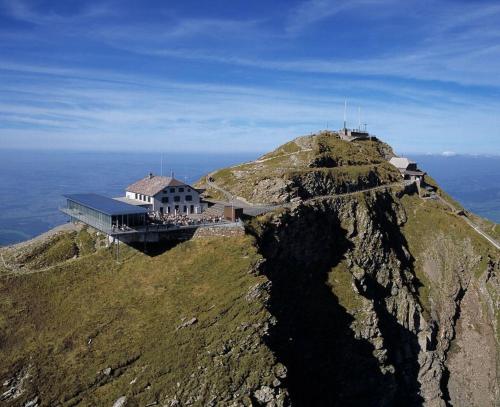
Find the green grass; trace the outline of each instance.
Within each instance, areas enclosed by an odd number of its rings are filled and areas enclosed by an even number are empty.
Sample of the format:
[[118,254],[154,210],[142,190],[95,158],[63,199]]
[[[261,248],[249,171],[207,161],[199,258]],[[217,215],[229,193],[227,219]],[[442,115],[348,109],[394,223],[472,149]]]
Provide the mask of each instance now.
[[379,182],[379,184],[385,184],[397,182],[401,180],[401,177],[399,173],[393,170],[393,167],[385,163],[380,164],[358,165],[354,165],[331,168],[311,168],[293,171],[289,172],[285,175],[287,179],[292,179],[298,177],[302,177],[308,174],[316,174],[323,178],[332,180],[335,183],[340,186],[347,182],[351,182],[355,184],[359,184],[363,178],[368,179],[371,173]]
[[209,199],[219,201],[224,201],[226,200],[226,196],[220,191],[216,189],[212,188],[207,188],[205,195],[206,198]]
[[[102,249],[75,260],[65,262],[38,273],[0,277],[0,379],[5,380],[21,366],[32,366],[32,382],[26,396],[35,388],[45,405],[81,403],[79,405],[111,405],[120,395],[127,395],[134,405],[143,405],[158,400],[160,405],[169,397],[188,398],[189,394],[201,395],[201,400],[193,405],[205,405],[211,394],[228,394],[245,385],[251,388],[258,383],[270,383],[273,378],[270,372],[276,360],[261,342],[256,330],[270,316],[259,301],[246,301],[245,296],[251,286],[266,281],[265,277],[252,275],[247,272],[259,258],[251,237],[199,239],[183,243],[156,257],[150,257],[125,246],[122,250],[122,264],[116,264],[111,249]],[[54,254],[74,240],[67,236],[55,242],[42,254],[42,258],[64,258]],[[176,330],[184,320],[196,317],[199,321],[191,326]],[[114,369],[110,378],[97,373],[107,367]],[[88,242],[86,234],[78,238]],[[211,389],[202,390],[205,382]]]
[[85,227],[78,231],[66,232],[60,232],[40,241],[36,241],[24,246],[3,249],[2,253],[7,264],[8,268],[5,268],[3,262],[0,268],[0,271],[7,272],[14,270],[28,272],[31,270],[38,270],[54,266],[68,260],[94,253],[100,240],[95,231]]
[[297,145],[295,141],[291,141],[284,144],[272,152],[266,154],[261,158],[268,158],[285,154],[289,154],[294,153],[301,151],[301,147]]
[[467,216],[475,223],[479,226],[481,230],[488,234],[494,239],[498,242],[500,242],[500,225],[496,223],[486,219],[480,217],[472,213],[468,213]]
[[87,255],[95,252],[96,248],[96,239],[95,232],[89,232],[89,228],[84,228],[80,231],[79,231],[75,239],[75,242],[78,248],[79,255]]
[[[415,269],[416,275],[422,285],[419,289],[419,295],[420,301],[426,312],[430,312],[430,299],[439,296],[441,288],[449,282],[457,261],[469,263],[472,268],[473,275],[478,278],[485,272],[489,254],[494,258],[498,258],[498,252],[494,247],[465,223],[462,219],[437,201],[424,201],[415,196],[406,195],[401,199],[408,218],[402,229],[410,250],[415,259]],[[430,260],[430,253],[433,257],[433,260],[441,265],[439,275],[429,276],[425,269],[426,261]]]
[[219,170],[212,175],[216,183],[223,188],[251,202],[279,202],[289,200],[297,196],[302,185],[307,184],[307,177],[316,176],[315,183],[322,186],[321,194],[332,194],[376,185],[396,182],[400,180],[400,173],[386,161],[386,156],[392,150],[386,145],[378,141],[348,142],[339,139],[333,132],[323,132],[316,135],[297,139],[280,147],[274,151],[263,156],[264,161],[257,161]]
[[346,310],[352,313],[359,309],[363,304],[359,294],[354,291],[353,286],[353,280],[352,276],[344,262],[340,262],[337,266],[333,268],[328,275],[328,279],[327,284],[331,287],[339,302]]
[[7,250],[6,257],[16,266],[24,267],[28,269],[39,269],[52,266],[70,259],[78,255],[78,248],[75,239],[78,233],[74,232],[67,233],[59,233],[50,237],[47,239],[30,245],[19,250]]

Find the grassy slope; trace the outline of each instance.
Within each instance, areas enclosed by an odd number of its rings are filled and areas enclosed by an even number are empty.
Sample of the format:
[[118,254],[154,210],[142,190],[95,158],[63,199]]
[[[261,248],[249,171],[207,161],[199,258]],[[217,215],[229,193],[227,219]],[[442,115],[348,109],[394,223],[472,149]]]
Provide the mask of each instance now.
[[[409,218],[401,230],[407,240],[410,251],[414,257],[416,274],[422,285],[419,292],[422,304],[428,312],[430,308],[429,302],[431,297],[439,295],[437,281],[430,281],[424,270],[424,263],[429,257],[430,252],[434,253],[438,244],[443,243],[458,257],[464,253],[466,247],[470,248],[471,258],[478,257],[473,270],[474,276],[479,277],[485,271],[489,255],[493,258],[498,258],[498,251],[487,241],[481,236],[472,230],[460,217],[453,214],[451,210],[438,202],[430,200],[424,201],[414,195],[410,196],[406,195],[401,200]],[[443,265],[452,264],[452,259],[445,257],[450,254],[443,250],[441,253],[436,253]],[[445,280],[447,276],[442,276]]]
[[[498,241],[500,241],[500,228],[498,224],[467,211],[467,216],[483,230],[491,236]],[[463,206],[444,191],[440,188],[434,179],[427,175],[425,179],[427,183],[436,187],[437,187],[437,193],[447,200],[449,202],[456,208],[460,210],[464,210]]]
[[345,308],[349,312],[355,314],[363,305],[362,297],[353,290],[353,279],[351,274],[348,269],[348,267],[343,260],[343,262],[341,262],[328,273],[328,278],[327,283],[335,294],[341,306]]
[[[127,395],[141,405],[170,398],[200,394],[205,405],[211,394],[235,391],[245,382],[250,388],[260,381],[260,376],[271,369],[274,359],[265,346],[255,346],[251,351],[240,349],[258,329],[252,325],[266,320],[268,314],[259,302],[249,302],[244,298],[250,287],[266,280],[248,273],[249,268],[259,259],[250,237],[200,239],[184,243],[156,257],[149,257],[130,248],[124,249],[122,265],[116,263],[110,250],[104,249],[80,258],[63,262],[47,270],[31,274],[0,277],[0,379],[5,380],[23,366],[30,365],[34,388],[25,393],[39,394],[45,406],[59,402],[84,400],[81,405],[109,405],[121,395]],[[72,245],[76,238],[72,233],[56,239],[55,245]],[[196,317],[199,323],[177,330],[184,318]],[[111,378],[98,372],[108,367],[114,369]],[[42,258],[54,245],[39,253]],[[202,388],[208,378],[210,388]]]

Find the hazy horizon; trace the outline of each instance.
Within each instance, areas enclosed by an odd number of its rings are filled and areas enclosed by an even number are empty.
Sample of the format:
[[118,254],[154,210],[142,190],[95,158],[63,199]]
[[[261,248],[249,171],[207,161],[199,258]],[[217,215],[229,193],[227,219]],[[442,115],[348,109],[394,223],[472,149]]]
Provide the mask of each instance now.
[[[151,172],[158,174],[169,174],[172,169],[176,178],[191,182],[214,170],[257,158],[261,154],[255,153],[210,154],[202,153],[163,153],[163,164],[160,152],[116,152],[48,151],[19,150],[17,155],[0,148],[0,187],[10,193],[0,196],[0,245],[28,239],[46,231],[55,226],[65,222],[67,218],[57,210],[63,203],[63,194],[85,192],[93,192],[109,196],[121,196],[127,185]],[[416,159],[420,167],[435,179],[445,191],[461,202],[467,208],[479,215],[500,223],[500,180],[496,176],[500,171],[500,157],[475,157],[463,155],[450,156],[413,154],[412,158]],[[467,172],[463,173],[463,168],[467,168]],[[17,200],[12,200],[12,196],[16,196]]]
[[[37,148],[11,147],[9,148],[0,148],[0,151],[29,152],[84,153],[94,153],[99,154],[114,153],[123,154],[146,153],[157,153],[159,158],[162,154],[165,155],[173,154],[196,155],[205,154],[211,156],[227,156],[245,154],[254,154],[258,156],[268,153],[273,150],[264,151],[254,150],[250,150],[216,151],[207,151],[202,149],[198,150],[168,150],[158,151],[158,149],[151,150],[145,149],[131,149],[127,150],[113,149],[103,150],[88,148],[88,149],[54,148]],[[455,157],[459,156],[468,157],[500,158],[500,153],[458,153],[450,151],[437,152],[415,151],[394,151],[397,156],[437,156],[445,158]],[[280,147],[276,146],[272,149]]]

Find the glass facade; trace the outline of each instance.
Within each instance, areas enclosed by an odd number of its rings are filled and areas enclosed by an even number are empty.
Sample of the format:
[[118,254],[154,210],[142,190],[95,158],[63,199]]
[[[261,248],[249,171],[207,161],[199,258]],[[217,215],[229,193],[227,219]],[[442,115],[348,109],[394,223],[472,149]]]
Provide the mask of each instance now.
[[84,205],[68,198],[67,203],[67,207],[64,212],[75,219],[83,222],[95,228],[108,234],[112,234],[117,232],[121,229],[115,229],[127,226],[132,228],[146,225],[146,215],[143,213],[134,213],[110,215]]
[[103,231],[107,231],[111,230],[112,226],[112,218],[111,216],[93,209],[85,206],[81,204],[68,199],[67,203],[67,207],[70,213],[74,213],[72,216],[98,229]]

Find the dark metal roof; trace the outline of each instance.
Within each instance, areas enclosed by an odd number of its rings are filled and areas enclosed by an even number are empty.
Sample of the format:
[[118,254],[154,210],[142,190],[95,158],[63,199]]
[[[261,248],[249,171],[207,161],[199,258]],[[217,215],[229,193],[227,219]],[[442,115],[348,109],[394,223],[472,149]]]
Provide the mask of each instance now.
[[137,206],[132,205],[104,196],[92,193],[82,193],[78,194],[64,195],[65,198],[92,209],[111,216],[116,215],[137,214],[148,213],[147,209]]

